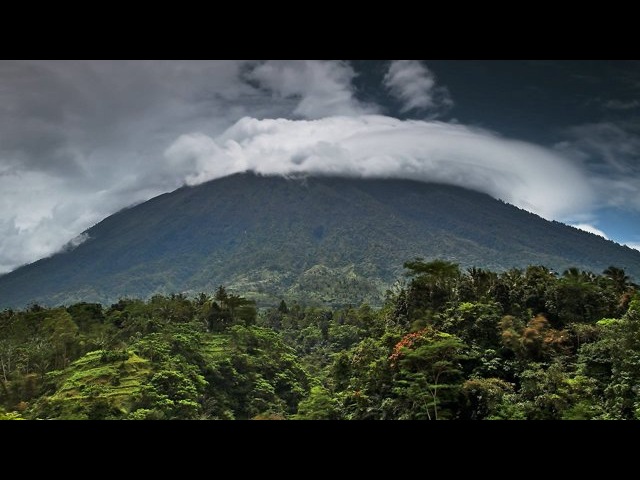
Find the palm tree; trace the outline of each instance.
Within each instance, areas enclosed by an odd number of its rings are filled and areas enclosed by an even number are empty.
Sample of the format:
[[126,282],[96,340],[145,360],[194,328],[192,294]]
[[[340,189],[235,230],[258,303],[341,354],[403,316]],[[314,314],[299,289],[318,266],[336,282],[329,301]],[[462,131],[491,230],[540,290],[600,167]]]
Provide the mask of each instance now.
[[615,292],[619,295],[623,294],[631,287],[637,288],[637,285],[636,285],[630,281],[630,277],[625,273],[624,269],[621,269],[614,266],[610,266],[603,271],[603,275],[610,281],[613,286]]

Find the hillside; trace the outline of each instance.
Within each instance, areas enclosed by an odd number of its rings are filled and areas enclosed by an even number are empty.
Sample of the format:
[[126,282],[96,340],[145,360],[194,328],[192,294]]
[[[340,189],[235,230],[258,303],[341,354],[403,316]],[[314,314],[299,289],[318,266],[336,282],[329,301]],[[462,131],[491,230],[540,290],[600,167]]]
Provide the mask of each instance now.
[[611,269],[600,275],[573,269],[558,277],[541,266],[499,273],[473,268],[463,273],[453,264],[440,260],[407,262],[408,282],[388,295],[383,306],[315,307],[283,302],[257,312],[250,300],[219,288],[213,296],[154,295],[150,300],[130,299],[107,305],[80,303],[64,307],[0,311],[0,419],[329,419],[336,420],[409,419],[413,420],[546,419],[640,419],[640,366],[637,360],[640,349],[640,286],[631,283],[621,270]]
[[403,262],[413,257],[438,258],[458,263],[463,267],[474,265],[499,271],[538,263],[560,271],[571,266],[600,272],[611,264],[623,268],[637,281],[640,277],[640,253],[591,234],[537,216],[482,194],[455,187],[402,180],[314,177],[295,179],[263,177],[248,173],[230,176],[193,187],[185,187],[116,213],[86,231],[89,239],[76,248],[30,264],[0,277],[0,307],[14,307],[36,302],[43,304],[67,304],[79,301],[112,302],[123,296],[147,297],[156,293],[213,291],[221,283],[262,303],[281,298],[332,304],[368,302],[379,305],[385,289],[401,275]]

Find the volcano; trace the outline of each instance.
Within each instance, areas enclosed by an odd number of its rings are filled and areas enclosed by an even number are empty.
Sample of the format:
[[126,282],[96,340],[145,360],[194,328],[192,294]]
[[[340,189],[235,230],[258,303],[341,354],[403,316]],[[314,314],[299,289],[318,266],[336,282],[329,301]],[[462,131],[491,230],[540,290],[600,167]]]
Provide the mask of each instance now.
[[320,177],[313,176],[290,178],[242,173],[194,186],[186,186],[110,216],[83,233],[84,243],[0,276],[0,308],[20,307],[33,303],[46,305],[67,304],[83,301],[109,303],[124,297],[147,297],[155,294],[212,292],[220,284],[267,305],[280,298],[322,304],[380,304],[387,289],[402,276],[404,262],[416,258],[449,260],[463,267],[476,266],[497,271],[542,264],[559,272],[572,266],[599,273],[612,264],[623,269],[636,280],[640,278],[640,252],[558,222],[550,221],[484,194],[453,186],[405,180]]

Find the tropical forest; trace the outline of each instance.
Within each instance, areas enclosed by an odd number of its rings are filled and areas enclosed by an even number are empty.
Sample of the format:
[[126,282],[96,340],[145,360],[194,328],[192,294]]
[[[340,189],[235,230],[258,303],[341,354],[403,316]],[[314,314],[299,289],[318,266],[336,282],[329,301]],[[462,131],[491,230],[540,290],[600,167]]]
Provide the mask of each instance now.
[[151,296],[147,299],[123,298],[112,304],[81,302],[53,308],[34,304],[22,309],[6,309],[0,312],[0,419],[169,420],[173,419],[364,420],[640,419],[640,289],[621,268],[612,266],[599,273],[573,268],[558,272],[540,265],[497,272],[477,267],[463,268],[447,260],[416,258],[404,263],[404,273],[388,291],[381,305],[314,306],[288,299],[262,306],[225,286],[195,295],[177,294]]

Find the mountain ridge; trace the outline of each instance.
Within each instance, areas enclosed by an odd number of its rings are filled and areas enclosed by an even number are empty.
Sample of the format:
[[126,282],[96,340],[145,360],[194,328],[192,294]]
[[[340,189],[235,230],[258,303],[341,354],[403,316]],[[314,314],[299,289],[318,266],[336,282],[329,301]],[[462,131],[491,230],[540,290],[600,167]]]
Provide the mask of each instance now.
[[540,264],[560,271],[571,266],[599,272],[611,265],[623,268],[632,276],[640,279],[640,252],[558,222],[552,222],[482,193],[447,185],[392,179],[363,179],[323,176],[308,176],[292,178],[239,173],[195,186],[186,186],[116,212],[82,233],[89,237],[77,247],[37,261],[0,276],[0,307],[15,307],[31,303],[58,304],[82,301],[112,302],[123,296],[148,296],[158,293],[193,293],[211,291],[221,284],[247,292],[259,301],[270,302],[278,298],[297,298],[302,301],[334,304],[362,302],[379,303],[385,291],[402,273],[402,263],[415,257],[440,258],[468,266],[502,270]]

